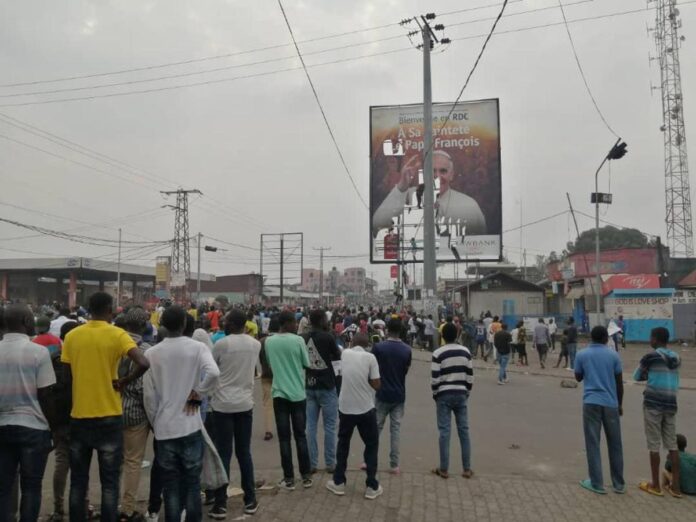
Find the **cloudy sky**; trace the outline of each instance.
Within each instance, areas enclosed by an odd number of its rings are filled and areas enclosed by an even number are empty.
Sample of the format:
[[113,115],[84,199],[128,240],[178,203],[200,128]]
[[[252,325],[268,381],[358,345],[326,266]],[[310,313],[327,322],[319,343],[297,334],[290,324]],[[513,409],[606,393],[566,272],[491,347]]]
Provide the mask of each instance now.
[[[127,241],[159,241],[173,237],[173,214],[157,191],[198,187],[204,196],[192,198],[190,232],[208,235],[206,242],[228,250],[204,254],[203,271],[221,274],[257,271],[260,233],[305,232],[305,267],[319,264],[312,247],[331,246],[331,255],[352,256],[327,259],[327,266],[367,265],[369,250],[368,216],[342,168],[293,48],[276,0],[136,1],[77,1],[25,0],[0,3],[0,84],[0,218],[91,237],[115,239],[120,225]],[[615,139],[594,111],[578,73],[556,0],[520,0],[511,2],[463,99],[500,98],[501,117],[504,230],[567,211],[566,191],[578,210],[591,214],[592,173]],[[421,58],[397,24],[367,31],[419,13],[491,6],[438,17],[453,44],[433,57],[433,100],[450,101],[456,97],[499,8],[499,0],[350,0],[286,0],[284,5],[298,40],[313,40],[300,45],[328,117],[360,192],[368,199],[368,106],[419,102],[422,97]],[[602,219],[665,236],[660,96],[649,89],[659,81],[653,40],[645,33],[655,14],[645,11],[570,24],[579,55],[596,98],[610,125],[629,143],[629,155],[612,167],[611,188],[615,200]],[[0,257],[39,257],[77,255],[115,259],[115,248],[66,242],[0,222]],[[505,254],[516,263],[526,247],[530,264],[535,255],[561,249],[575,234],[567,215],[503,235]],[[696,91],[696,2],[680,1],[685,41],[681,51],[687,134],[696,118],[696,102],[688,94]],[[637,0],[563,0],[569,20],[642,9],[646,4]],[[123,256],[139,263],[153,264],[156,246],[130,245]],[[386,266],[368,267],[383,284],[388,280]],[[592,227],[592,220],[579,215],[581,229]],[[609,175],[603,172],[600,190],[608,191]],[[225,245],[220,240],[249,247]]]

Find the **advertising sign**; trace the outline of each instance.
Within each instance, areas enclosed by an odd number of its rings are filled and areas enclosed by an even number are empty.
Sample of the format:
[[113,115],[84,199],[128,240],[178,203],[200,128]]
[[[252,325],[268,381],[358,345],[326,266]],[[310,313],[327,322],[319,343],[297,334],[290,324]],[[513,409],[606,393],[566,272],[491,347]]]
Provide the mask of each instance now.
[[476,261],[497,261],[501,259],[502,241],[501,166],[498,99],[457,103],[448,121],[447,116],[452,108],[452,103],[433,104],[433,173],[425,175],[423,171],[424,141],[423,104],[370,107],[371,136],[370,157],[370,231],[372,263],[388,263],[394,252],[392,242],[399,228],[403,227],[402,244],[404,259],[413,262],[423,262],[423,200],[425,181],[434,183],[437,262]]
[[392,279],[394,279],[398,278],[398,271],[399,269],[397,265],[392,265],[390,268],[390,275]]

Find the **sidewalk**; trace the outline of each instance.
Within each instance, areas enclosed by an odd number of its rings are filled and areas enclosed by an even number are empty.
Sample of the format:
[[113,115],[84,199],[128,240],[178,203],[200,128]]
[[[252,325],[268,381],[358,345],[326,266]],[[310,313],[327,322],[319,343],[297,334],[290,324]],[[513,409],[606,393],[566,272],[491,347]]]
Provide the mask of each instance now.
[[[509,365],[507,371],[512,374],[516,374],[540,376],[574,380],[573,372],[560,368],[553,368],[558,359],[559,348],[554,352],[549,352],[546,369],[541,369],[538,362],[537,354],[528,345],[527,352],[530,366]],[[687,390],[696,390],[696,372],[693,368],[696,364],[696,349],[692,348],[682,349],[678,347],[674,350],[682,357],[682,368],[680,374],[680,389]],[[620,352],[624,367],[624,379],[628,384],[641,386],[645,384],[634,382],[631,377],[632,373],[637,366],[642,355],[646,353],[649,348],[638,345],[630,345],[627,349]],[[497,371],[497,365],[489,359],[487,363],[480,359],[474,359],[474,368],[478,371]],[[412,351],[414,360],[427,363],[431,362],[431,353],[416,348]]]
[[[639,491],[635,485],[629,485],[627,495],[610,493],[604,497],[586,491],[576,484],[543,482],[516,477],[477,476],[469,480],[455,474],[447,480],[428,474],[403,472],[398,478],[383,472],[378,475],[385,492],[383,496],[374,501],[364,499],[364,473],[354,471],[348,473],[345,497],[337,497],[325,489],[325,483],[332,477],[322,473],[315,475],[314,488],[291,492],[279,491],[259,497],[260,509],[254,518],[266,521],[303,521],[329,519],[333,522],[444,521],[474,520],[495,522],[530,521],[568,522],[580,520],[587,521],[620,521],[691,520],[696,512],[696,498],[658,498]],[[228,520],[241,520],[241,500],[237,498],[229,501]]]

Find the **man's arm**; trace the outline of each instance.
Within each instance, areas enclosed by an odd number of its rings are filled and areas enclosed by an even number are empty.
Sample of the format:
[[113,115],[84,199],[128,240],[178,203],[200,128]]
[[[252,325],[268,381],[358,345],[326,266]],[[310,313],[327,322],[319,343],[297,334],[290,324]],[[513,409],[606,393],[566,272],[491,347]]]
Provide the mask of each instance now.
[[203,395],[211,391],[216,384],[220,373],[219,368],[209,350],[203,345],[201,345],[200,356],[200,373],[204,376],[193,389],[196,393]]
[[381,387],[381,379],[379,378],[375,379],[369,379],[369,383],[372,388],[376,391],[378,391]]
[[434,397],[436,395],[439,387],[441,374],[441,366],[438,358],[433,354],[431,361],[431,389]]
[[155,387],[152,373],[150,372],[143,376],[143,400],[145,412],[151,426],[154,426],[154,422],[158,408],[158,404],[159,400],[156,388]]
[[580,357],[576,357],[574,368],[575,376],[577,382],[582,382],[584,377],[584,372],[582,362],[582,358]]
[[370,369],[368,377],[368,381],[371,387],[377,392],[381,387],[381,382],[379,370],[379,366],[375,357],[373,356],[370,362]]
[[647,381],[648,377],[649,369],[649,365],[646,360],[647,356],[644,356],[641,360],[638,367],[633,374],[633,379],[636,381]]
[[141,377],[150,367],[149,360],[144,355],[142,351],[136,347],[132,347],[127,353],[127,355],[135,365],[135,369],[129,374],[124,377],[114,381],[113,386],[115,390],[121,392],[127,385]]
[[619,407],[619,412],[620,416],[623,415],[623,411],[622,407],[624,392],[623,377],[622,373],[620,373],[615,375],[617,394],[618,403]]

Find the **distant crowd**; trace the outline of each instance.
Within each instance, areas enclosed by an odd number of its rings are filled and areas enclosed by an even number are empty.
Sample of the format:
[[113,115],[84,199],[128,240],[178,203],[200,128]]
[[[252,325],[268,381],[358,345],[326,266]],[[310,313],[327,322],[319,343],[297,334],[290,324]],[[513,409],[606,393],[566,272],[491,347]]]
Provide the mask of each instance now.
[[[289,492],[313,486],[322,466],[328,477],[323,486],[337,496],[348,494],[346,471],[352,437],[356,429],[363,444],[364,499],[375,500],[385,492],[377,474],[380,433],[389,424],[389,474],[401,474],[400,429],[406,410],[406,382],[414,349],[430,350],[430,382],[439,434],[439,461],[431,472],[444,479],[450,478],[450,436],[454,417],[461,453],[461,475],[468,480],[474,476],[467,406],[473,389],[475,358],[498,363],[497,384],[509,384],[508,363],[528,365],[527,344],[530,340],[544,369],[548,353],[560,345],[559,360],[583,385],[583,420],[589,478],[580,483],[586,490],[605,495],[600,454],[600,434],[603,429],[609,450],[612,490],[625,493],[620,419],[623,413],[623,368],[617,351],[621,338],[612,339],[606,326],[594,327],[588,347],[577,351],[578,332],[571,318],[560,332],[554,322],[540,319],[529,329],[520,321],[513,329],[488,311],[469,331],[460,316],[433,317],[408,310],[366,308],[299,309],[189,304],[184,307],[163,300],[150,310],[136,306],[115,310],[111,295],[101,292],[92,295],[87,309],[57,306],[33,311],[23,305],[8,305],[2,312],[0,358],[0,520],[37,521],[40,512],[42,480],[50,452],[54,455],[52,522],[61,522],[65,516],[65,493],[69,477],[68,512],[71,522],[80,522],[98,517],[105,521],[157,521],[163,509],[166,522],[201,521],[205,504],[209,519],[226,519],[231,458],[235,456],[240,474],[244,515],[253,515],[259,509],[258,488],[273,487]],[[633,379],[646,382],[643,413],[652,479],[639,484],[640,489],[655,496],[696,494],[696,456],[686,452],[686,438],[676,432],[680,358],[668,347],[669,333],[658,327],[651,334],[652,351],[642,359]],[[265,442],[277,437],[282,478],[271,487],[255,478],[252,450],[252,424],[261,415]],[[139,511],[136,499],[150,432],[154,451],[146,509]],[[92,452],[97,452],[102,501],[97,512],[88,501]],[[260,381],[262,404],[255,409],[254,388]],[[667,466],[660,470],[660,448],[668,451]],[[317,440],[321,417],[323,441]]]

